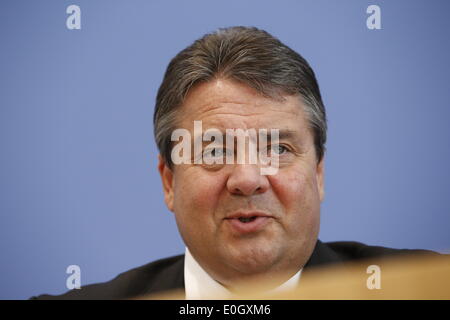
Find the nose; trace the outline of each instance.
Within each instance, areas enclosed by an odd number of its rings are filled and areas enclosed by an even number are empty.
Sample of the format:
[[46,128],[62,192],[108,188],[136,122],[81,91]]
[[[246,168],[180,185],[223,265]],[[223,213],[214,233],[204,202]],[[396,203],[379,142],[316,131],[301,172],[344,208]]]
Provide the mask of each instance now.
[[237,195],[249,196],[252,195],[266,192],[269,187],[269,182],[267,176],[260,173],[260,169],[257,165],[247,164],[239,164],[235,165],[227,181],[227,188],[230,193]]

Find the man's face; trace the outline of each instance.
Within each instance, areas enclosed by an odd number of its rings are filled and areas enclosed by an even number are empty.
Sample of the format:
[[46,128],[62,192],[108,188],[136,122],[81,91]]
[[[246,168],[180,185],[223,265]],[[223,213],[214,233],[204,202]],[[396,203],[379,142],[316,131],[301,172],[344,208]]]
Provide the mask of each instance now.
[[[281,102],[261,96],[254,89],[239,83],[221,79],[197,85],[190,91],[180,111],[178,127],[188,129],[194,138],[194,121],[202,121],[203,131],[213,127],[225,133],[225,129],[269,129],[280,129],[279,145],[274,146],[279,155],[279,169],[275,175],[261,175],[259,164],[227,164],[221,165],[187,164],[175,165],[171,171],[160,158],[159,168],[163,182],[166,203],[169,209],[174,212],[181,236],[192,254],[205,270],[217,280],[225,284],[248,277],[279,272],[295,273],[305,264],[312,252],[318,236],[320,217],[320,203],[323,197],[323,162],[317,163],[312,135],[309,128],[299,96],[285,96],[285,101]],[[255,228],[241,228],[245,223],[236,218],[243,215],[257,215]],[[283,138],[282,131],[291,133]]]

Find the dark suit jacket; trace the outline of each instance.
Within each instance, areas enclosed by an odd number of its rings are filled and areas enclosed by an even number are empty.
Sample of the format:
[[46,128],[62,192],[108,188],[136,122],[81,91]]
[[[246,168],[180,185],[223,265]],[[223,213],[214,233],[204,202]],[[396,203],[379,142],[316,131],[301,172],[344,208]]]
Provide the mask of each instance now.
[[[175,289],[184,289],[184,255],[180,255],[169,258],[158,260],[137,268],[124,272],[108,282],[95,284],[84,286],[80,289],[75,289],[61,295],[41,295],[30,299],[126,299],[148,294],[152,294]],[[341,264],[350,261],[395,255],[426,253],[435,253],[431,251],[423,250],[394,249],[376,246],[370,246],[355,242],[334,242],[324,243],[318,240],[311,256],[304,268],[304,272],[308,271],[318,266],[337,264]]]

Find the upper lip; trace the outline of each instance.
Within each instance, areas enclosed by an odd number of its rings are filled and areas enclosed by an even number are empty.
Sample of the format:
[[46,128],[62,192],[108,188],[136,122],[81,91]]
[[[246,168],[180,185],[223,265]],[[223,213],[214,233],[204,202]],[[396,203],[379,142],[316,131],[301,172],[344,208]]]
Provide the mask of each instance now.
[[271,215],[263,212],[257,211],[253,211],[249,212],[237,212],[232,214],[225,217],[225,219],[237,219],[242,218],[261,217],[272,217]]

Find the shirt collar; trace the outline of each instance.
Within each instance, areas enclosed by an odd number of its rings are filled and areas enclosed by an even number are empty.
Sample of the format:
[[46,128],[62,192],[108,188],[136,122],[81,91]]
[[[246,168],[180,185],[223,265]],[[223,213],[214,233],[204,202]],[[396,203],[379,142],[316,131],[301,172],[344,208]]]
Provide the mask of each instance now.
[[[223,286],[209,275],[200,265],[191,254],[186,246],[185,255],[184,271],[185,293],[187,300],[208,299],[226,299],[231,297],[231,293]],[[295,288],[298,284],[302,270],[301,268],[295,275],[278,287],[267,293],[274,293]]]

